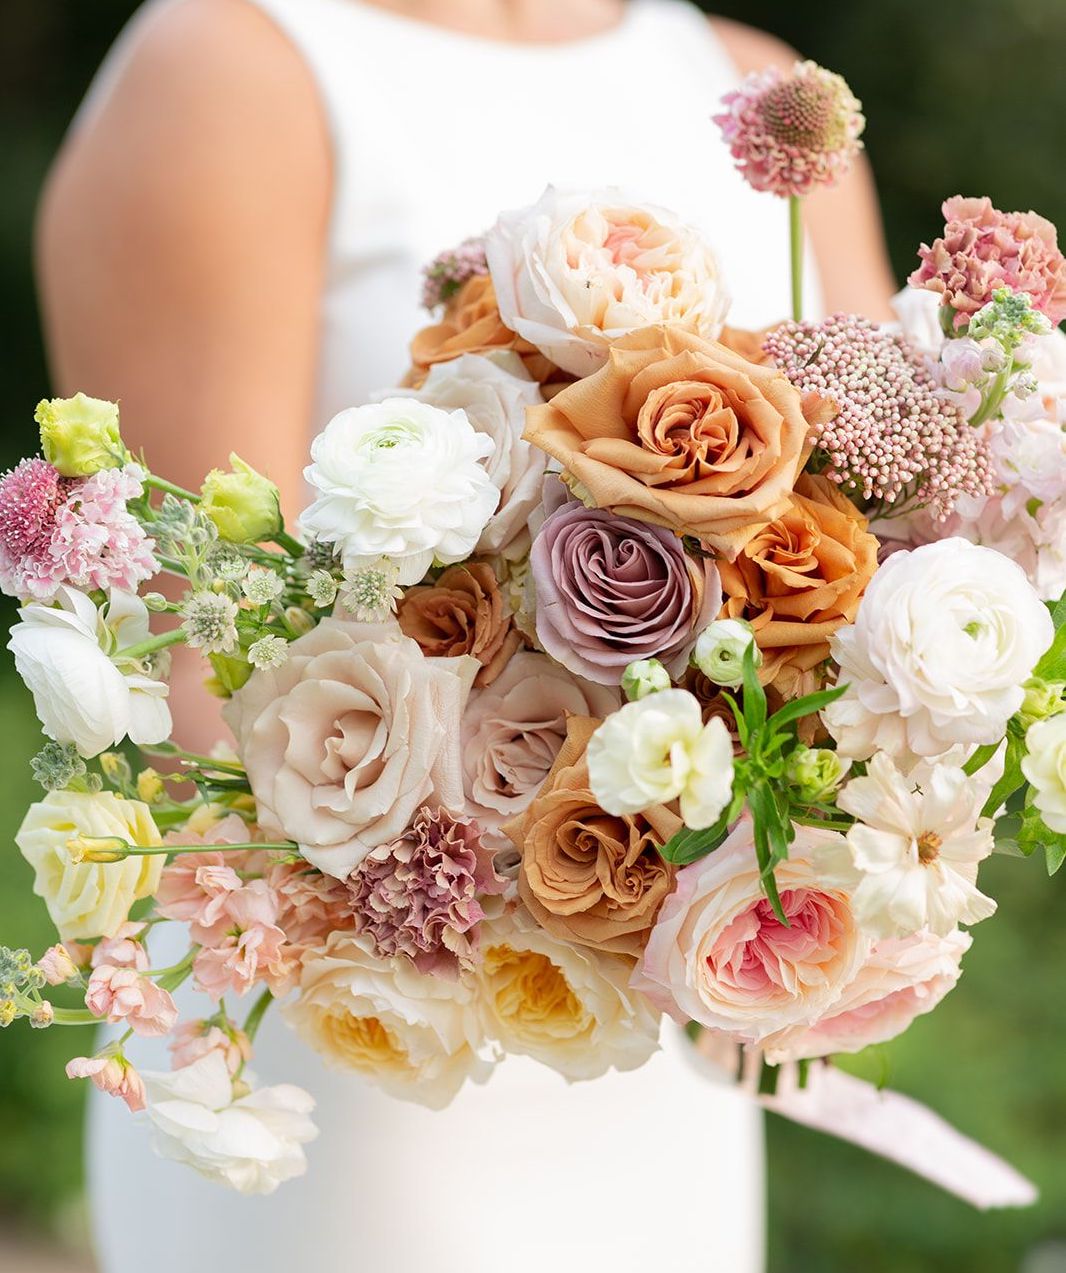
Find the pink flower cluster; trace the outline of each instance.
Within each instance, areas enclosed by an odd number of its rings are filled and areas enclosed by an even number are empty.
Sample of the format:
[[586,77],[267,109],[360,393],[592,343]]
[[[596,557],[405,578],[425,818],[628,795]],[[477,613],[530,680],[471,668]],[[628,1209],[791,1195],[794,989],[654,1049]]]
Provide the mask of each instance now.
[[121,1098],[133,1113],[146,1109],[146,1094],[144,1082],[133,1066],[119,1053],[106,1052],[94,1057],[77,1057],[68,1062],[66,1069],[67,1078],[87,1078],[103,1093]]
[[378,954],[386,957],[398,954],[408,956],[422,973],[451,975],[472,963],[477,943],[477,923],[485,916],[478,895],[502,892],[506,883],[497,877],[492,864],[492,851],[482,844],[477,823],[454,818],[444,810],[422,809],[408,832],[396,842],[371,852],[349,880],[356,930],[369,935]]
[[723,97],[724,112],[714,117],[743,176],[753,188],[783,197],[808,195],[815,187],[833,185],[844,175],[863,146],[859,139],[865,125],[860,104],[843,78],[809,61],[800,63],[786,76],[775,68],[749,75],[738,89]]
[[455,247],[442,252],[423,269],[422,305],[431,311],[451,298],[470,278],[489,273],[483,239],[471,237]]
[[149,967],[148,955],[139,937],[145,925],[125,923],[114,937],[102,940],[94,949],[91,959],[93,969],[86,990],[86,1006],[96,1016],[112,1024],[123,1023],[139,1035],[151,1037],[165,1035],[175,1026],[178,1014],[172,996],[144,973]]
[[1000,212],[987,197],[975,198],[956,196],[945,201],[941,208],[946,222],[943,235],[919,250],[921,265],[909,278],[910,285],[940,293],[944,303],[955,309],[954,327],[963,328],[973,314],[990,301],[994,290],[1004,286],[1029,296],[1035,309],[1042,311],[1055,326],[1066,317],[1066,260],[1058,247],[1055,225],[1033,212]]
[[763,347],[798,390],[831,399],[838,411],[835,417],[812,431],[812,440],[827,455],[827,475],[862,499],[892,506],[905,497],[916,505],[927,506],[938,520],[948,517],[961,495],[978,496],[991,493],[990,464],[987,442],[967,422],[956,405],[945,400],[922,357],[901,336],[888,333],[863,317],[838,313],[821,323],[786,323],[771,331]]
[[113,587],[131,592],[158,570],[151,541],[127,508],[127,502],[143,494],[143,472],[136,466],[103,470],[84,480],[62,478],[43,458],[26,459],[0,479],[0,590],[9,595],[41,601],[51,600],[60,585],[106,590]]

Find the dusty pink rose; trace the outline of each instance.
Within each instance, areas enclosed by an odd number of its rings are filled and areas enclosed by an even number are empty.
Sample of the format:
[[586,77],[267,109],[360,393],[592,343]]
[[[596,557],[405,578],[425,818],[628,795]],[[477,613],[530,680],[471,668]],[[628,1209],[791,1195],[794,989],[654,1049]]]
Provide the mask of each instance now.
[[252,1045],[246,1034],[238,1029],[223,1029],[205,1020],[183,1022],[174,1030],[170,1046],[172,1069],[180,1069],[192,1064],[212,1052],[219,1052],[223,1057],[230,1075],[236,1075],[244,1063],[250,1059],[252,1054]]
[[227,893],[224,909],[210,928],[194,927],[194,938],[203,945],[194,962],[194,974],[198,983],[216,1001],[227,993],[245,994],[258,981],[265,981],[270,988],[280,993],[287,989],[296,970],[294,952],[287,946],[285,933],[277,924],[279,900],[264,880],[252,880],[237,890]]
[[776,870],[782,904],[791,926],[781,925],[762,892],[749,819],[743,819],[719,849],[678,873],[674,891],[663,903],[632,984],[681,1021],[693,1020],[727,1034],[737,1042],[756,1043],[789,1026],[810,1025],[822,1019],[851,983],[868,956],[869,944],[857,925],[848,893],[824,883],[825,874],[840,871],[848,855],[841,835],[799,827],[788,858]]
[[37,963],[48,985],[53,986],[64,984],[77,974],[78,968],[66,946],[58,944],[47,949]]
[[566,737],[567,716],[604,718],[621,705],[620,691],[581,679],[542,653],[521,652],[513,656],[503,673],[491,686],[473,692],[462,722],[464,778],[468,812],[475,816],[484,831],[496,836],[502,822],[523,812],[542,785]]
[[556,481],[546,492],[545,507],[558,503],[536,535],[530,557],[536,597],[536,634],[543,649],[571,672],[601,684],[617,685],[628,662],[657,656],[675,673],[679,675],[700,630],[716,616],[722,604],[721,584],[714,562],[690,557],[675,534],[665,528],[626,518],[602,509],[589,509],[576,500],[557,501],[562,485]]
[[970,316],[990,301],[995,288],[1004,287],[1027,294],[1035,307],[1057,325],[1066,317],[1066,261],[1058,247],[1055,225],[1033,212],[1000,212],[987,197],[973,198],[955,196],[946,200],[941,209],[946,223],[943,235],[919,250],[921,265],[909,278],[909,284],[936,292],[956,311],[954,321],[956,328],[965,326]]
[[177,1009],[170,993],[139,973],[133,968],[100,964],[91,974],[86,993],[86,1006],[92,1014],[113,1024],[122,1022],[139,1035],[153,1037],[167,1034],[177,1021]]
[[126,921],[113,936],[99,941],[93,949],[90,962],[94,969],[106,964],[116,967],[131,968],[138,972],[143,972],[151,966],[145,946],[137,939],[147,926],[142,923],[133,923]]
[[763,1041],[765,1058],[773,1064],[843,1052],[857,1052],[868,1046],[890,1040],[905,1031],[916,1017],[932,1011],[955,986],[961,974],[961,959],[973,941],[969,935],[957,929],[943,938],[924,931],[909,937],[876,942],[857,975],[823,1019],[810,1026],[788,1029]]
[[88,1078],[101,1092],[122,1098],[133,1113],[146,1109],[146,1095],[143,1081],[133,1066],[120,1054],[107,1053],[96,1057],[76,1057],[66,1064],[66,1074],[70,1079]]

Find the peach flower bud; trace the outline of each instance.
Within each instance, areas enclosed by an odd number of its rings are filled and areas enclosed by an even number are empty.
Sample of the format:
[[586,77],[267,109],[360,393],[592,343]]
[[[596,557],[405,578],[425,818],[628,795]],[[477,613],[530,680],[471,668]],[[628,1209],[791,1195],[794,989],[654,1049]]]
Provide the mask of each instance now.
[[39,961],[38,965],[48,985],[53,986],[61,985],[75,977],[78,972],[78,968],[64,944],[57,944],[46,950]]
[[112,1024],[123,1022],[137,1033],[146,1036],[156,1036],[168,1033],[177,1021],[177,1009],[169,992],[142,976],[133,968],[102,964],[93,971],[86,994],[86,1005],[90,1012]]
[[44,1000],[35,1006],[29,1018],[32,1028],[46,1028],[53,1023],[55,1015],[54,1008],[50,1001]]
[[145,1088],[139,1074],[122,1054],[110,1053],[90,1058],[78,1056],[67,1063],[66,1072],[68,1078],[88,1078],[101,1092],[122,1098],[133,1113],[146,1109]]

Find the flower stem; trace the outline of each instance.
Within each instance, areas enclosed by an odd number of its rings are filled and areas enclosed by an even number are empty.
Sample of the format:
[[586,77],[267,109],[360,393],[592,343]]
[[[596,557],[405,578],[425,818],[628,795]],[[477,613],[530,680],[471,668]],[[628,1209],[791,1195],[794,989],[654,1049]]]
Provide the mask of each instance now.
[[150,745],[141,745],[140,750],[150,755],[174,757],[204,770],[211,770],[243,777],[245,773],[243,766],[235,762],[219,760],[202,754],[187,751],[171,743]]
[[139,659],[158,650],[183,642],[185,638],[185,633],[180,627],[155,636],[137,644],[116,651],[112,657],[112,661],[134,659]]
[[144,484],[150,488],[196,503],[200,503],[200,496],[196,493],[188,490],[153,474],[148,474]]
[[306,551],[306,547],[283,529],[273,536],[273,541],[281,547],[293,557],[298,558],[304,556]]
[[791,271],[791,299],[793,320],[797,322],[802,321],[803,263],[803,231],[801,199],[793,194],[789,199],[790,251]]
[[254,1041],[263,1017],[273,1000],[273,994],[269,989],[265,989],[255,1002],[249,1012],[243,1027],[245,1033],[250,1041]]
[[207,843],[193,844],[165,844],[158,846],[144,847],[131,845],[126,856],[148,856],[193,853],[270,850],[294,852],[299,848],[294,841],[278,842]]

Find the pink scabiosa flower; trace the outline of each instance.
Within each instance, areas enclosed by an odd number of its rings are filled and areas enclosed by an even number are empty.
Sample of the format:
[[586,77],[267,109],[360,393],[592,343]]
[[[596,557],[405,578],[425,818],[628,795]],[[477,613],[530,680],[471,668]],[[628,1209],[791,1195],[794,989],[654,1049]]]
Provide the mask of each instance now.
[[51,600],[64,582],[79,588],[136,592],[138,585],[159,570],[153,554],[153,543],[127,508],[127,502],[142,495],[144,472],[135,464],[119,469],[105,469],[84,480],[65,479],[43,459],[26,459],[0,479],[0,589],[9,595],[41,601]]
[[456,247],[441,251],[423,270],[422,305],[428,310],[432,311],[453,297],[468,280],[476,276],[488,274],[484,240],[475,237],[465,240]]
[[456,819],[444,810],[421,809],[408,833],[393,843],[372,851],[349,880],[356,931],[368,935],[378,956],[406,955],[421,972],[452,975],[473,963],[477,945],[477,923],[485,916],[478,895],[502,892],[504,885],[492,868],[492,850],[482,844],[477,823]]
[[277,924],[279,900],[264,880],[256,879],[227,894],[221,912],[210,929],[198,926],[190,930],[203,947],[194,961],[194,974],[198,983],[216,1002],[226,993],[246,994],[256,982],[263,981],[278,994],[286,991],[296,970],[294,952],[288,947],[284,931]]
[[66,1072],[68,1079],[88,1078],[100,1092],[122,1098],[133,1113],[146,1109],[145,1086],[139,1074],[121,1052],[106,1050],[95,1057],[76,1057],[67,1063]]
[[224,1028],[208,1020],[196,1020],[180,1023],[173,1032],[169,1046],[172,1068],[179,1069],[190,1065],[212,1052],[218,1052],[222,1055],[229,1073],[235,1076],[252,1056],[252,1045],[248,1037],[242,1030],[228,1026]]
[[113,1024],[123,1022],[137,1034],[149,1037],[164,1035],[172,1029],[177,1020],[177,1009],[170,994],[134,968],[113,966],[105,963],[95,968],[90,978],[86,994],[86,1006],[92,1014]]
[[785,197],[803,197],[817,187],[834,185],[845,174],[863,146],[859,139],[866,123],[860,105],[844,79],[810,61],[799,62],[788,75],[775,68],[749,75],[738,88],[723,97],[724,111],[714,117],[742,175],[754,189]]
[[1066,260],[1058,247],[1055,225],[1033,212],[1000,212],[987,197],[975,198],[956,196],[945,201],[941,208],[946,222],[943,235],[918,250],[921,264],[908,280],[911,285],[940,293],[944,305],[952,306],[955,329],[966,327],[971,316],[993,299],[994,290],[1003,287],[1028,295],[1035,308],[1057,326],[1066,316]]
[[979,432],[971,428],[955,404],[945,400],[922,357],[902,336],[891,334],[864,318],[839,312],[821,323],[783,323],[766,337],[764,349],[797,389],[831,400],[838,409],[834,418],[811,429],[811,441],[825,453],[827,476],[860,499],[886,505],[927,506],[938,521],[948,517],[960,497],[991,494],[991,464],[987,444]]

